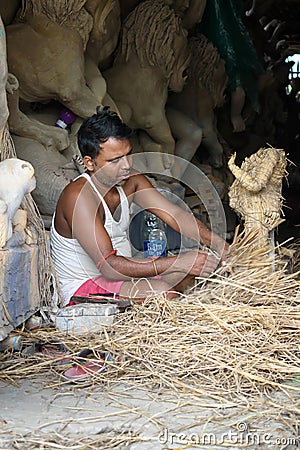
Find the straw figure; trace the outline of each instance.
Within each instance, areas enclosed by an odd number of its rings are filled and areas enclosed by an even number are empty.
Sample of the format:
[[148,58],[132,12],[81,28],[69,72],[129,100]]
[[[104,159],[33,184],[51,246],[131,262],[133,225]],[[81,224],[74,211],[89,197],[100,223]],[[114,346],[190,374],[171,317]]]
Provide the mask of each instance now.
[[232,155],[228,163],[229,168],[236,178],[230,188],[229,193],[230,205],[243,220],[246,234],[253,230],[257,230],[257,243],[262,246],[269,242],[269,232],[282,222],[281,216],[282,200],[282,179],[286,174],[287,160],[283,149],[269,148],[261,148],[255,153],[245,159],[240,168],[235,165],[235,160],[236,154]]

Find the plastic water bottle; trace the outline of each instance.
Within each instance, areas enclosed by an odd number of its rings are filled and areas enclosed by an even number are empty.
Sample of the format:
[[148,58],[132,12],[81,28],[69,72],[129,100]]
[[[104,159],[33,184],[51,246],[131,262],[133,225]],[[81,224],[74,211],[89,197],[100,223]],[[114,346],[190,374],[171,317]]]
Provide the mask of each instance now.
[[164,256],[168,255],[167,254],[167,241],[165,232],[162,229],[156,228],[150,232],[149,237],[148,257],[154,258]]
[[148,211],[144,211],[144,258],[154,258],[167,255],[167,240],[165,230],[165,223],[154,214]]
[[56,121],[55,126],[60,128],[65,129],[75,121],[77,116],[71,111],[67,109],[63,109],[60,114],[59,119]]

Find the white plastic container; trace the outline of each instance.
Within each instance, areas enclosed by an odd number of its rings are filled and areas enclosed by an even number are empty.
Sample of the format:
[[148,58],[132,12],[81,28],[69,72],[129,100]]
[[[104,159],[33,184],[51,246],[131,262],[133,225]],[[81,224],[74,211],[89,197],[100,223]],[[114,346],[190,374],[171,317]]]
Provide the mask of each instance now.
[[105,326],[113,324],[116,315],[119,311],[118,306],[111,304],[102,305],[84,304],[77,304],[59,310],[51,316],[51,318],[57,328],[62,331],[70,334],[101,331]]

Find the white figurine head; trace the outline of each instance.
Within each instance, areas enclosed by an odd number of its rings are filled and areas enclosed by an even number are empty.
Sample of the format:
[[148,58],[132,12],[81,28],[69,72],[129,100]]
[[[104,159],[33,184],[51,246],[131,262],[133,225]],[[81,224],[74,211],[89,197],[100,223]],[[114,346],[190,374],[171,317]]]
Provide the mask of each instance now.
[[24,196],[36,188],[36,180],[34,174],[34,168],[29,162],[16,158],[9,158],[0,162],[0,248],[4,247],[7,241],[12,236],[12,220],[23,199]]

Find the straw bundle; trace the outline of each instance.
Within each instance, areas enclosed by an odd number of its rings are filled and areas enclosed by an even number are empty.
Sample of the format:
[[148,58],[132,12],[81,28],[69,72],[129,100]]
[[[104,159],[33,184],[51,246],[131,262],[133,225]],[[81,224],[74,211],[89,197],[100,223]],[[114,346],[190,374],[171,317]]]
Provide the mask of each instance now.
[[290,267],[290,271],[293,272],[300,272],[300,239],[298,238],[299,239],[294,239],[290,245],[289,244],[288,248],[284,248],[285,252],[283,252],[283,258],[287,258],[288,263]]
[[244,221],[246,233],[252,229],[258,229],[261,233],[257,244],[267,242],[269,232],[281,223],[280,217],[282,204],[282,198],[281,194],[282,186],[282,179],[286,173],[286,169],[287,161],[283,150],[270,147],[272,148],[261,148],[254,154],[244,160],[240,168],[235,165],[235,155],[232,156],[228,162],[228,166],[236,178],[229,190],[230,205]]

